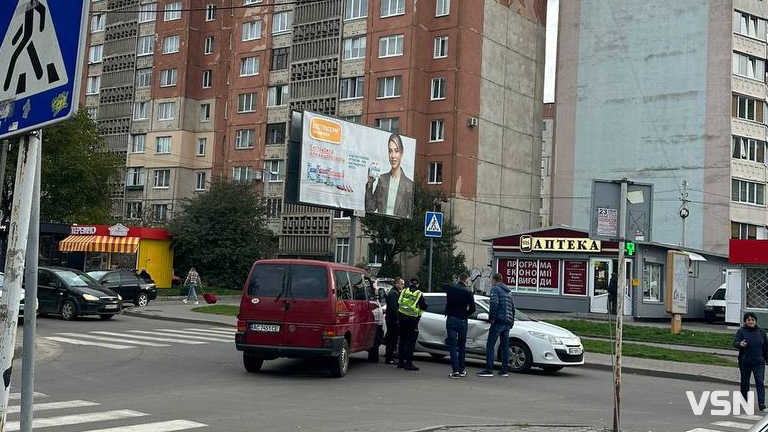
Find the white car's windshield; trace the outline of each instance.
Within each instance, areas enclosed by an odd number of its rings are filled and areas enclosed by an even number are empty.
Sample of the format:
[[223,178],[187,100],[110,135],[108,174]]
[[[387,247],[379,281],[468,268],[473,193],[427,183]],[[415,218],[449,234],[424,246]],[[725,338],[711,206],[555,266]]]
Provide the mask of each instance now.
[[[518,321],[532,321],[534,320],[521,311],[517,309],[515,309],[515,320]],[[477,300],[485,309],[490,310],[490,303],[489,299],[479,299]]]

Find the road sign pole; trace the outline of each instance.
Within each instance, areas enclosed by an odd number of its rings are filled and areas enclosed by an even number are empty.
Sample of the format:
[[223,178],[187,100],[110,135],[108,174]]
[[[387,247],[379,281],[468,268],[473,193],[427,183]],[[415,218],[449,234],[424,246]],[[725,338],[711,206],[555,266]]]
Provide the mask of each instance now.
[[[30,216],[28,244],[25,263],[25,278],[26,282],[24,328],[23,333],[23,346],[22,369],[20,432],[33,432],[33,404],[35,365],[36,316],[38,268],[40,200],[41,156],[42,151],[38,151],[36,164],[31,214]],[[31,136],[29,140],[37,140],[37,146],[41,149],[42,135],[42,130]]]
[[428,265],[428,292],[432,292],[432,275],[433,253],[433,249],[434,239],[430,238],[429,260]]
[[625,177],[621,182],[621,186],[619,218],[619,240],[617,285],[616,306],[616,329],[614,373],[614,383],[615,387],[614,394],[614,405],[613,432],[619,432],[620,430],[621,376],[622,344],[623,315],[624,299],[626,288],[626,266],[624,261],[625,251],[626,223],[627,199],[627,186],[628,182]]
[[40,147],[39,139],[26,136],[20,142],[10,226],[8,236],[9,241],[6,260],[4,286],[0,293],[0,341],[4,341],[0,347],[0,368],[3,380],[3,394],[0,403],[0,432],[5,430],[7,407],[10,391],[13,357],[15,347],[20,293],[23,277],[25,253],[27,248],[34,191]]

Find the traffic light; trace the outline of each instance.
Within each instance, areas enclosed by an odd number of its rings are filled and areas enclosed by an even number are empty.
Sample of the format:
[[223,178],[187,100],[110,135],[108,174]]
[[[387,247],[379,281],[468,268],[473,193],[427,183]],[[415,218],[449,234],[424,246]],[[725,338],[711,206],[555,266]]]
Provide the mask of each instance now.
[[636,248],[636,244],[634,242],[628,241],[626,242],[625,243],[625,251],[627,256],[634,256]]

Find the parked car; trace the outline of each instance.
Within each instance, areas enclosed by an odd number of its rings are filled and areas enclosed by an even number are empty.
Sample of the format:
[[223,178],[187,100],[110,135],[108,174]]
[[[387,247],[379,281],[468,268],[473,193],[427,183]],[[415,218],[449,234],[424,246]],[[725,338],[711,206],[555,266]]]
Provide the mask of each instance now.
[[252,267],[242,294],[236,334],[236,348],[243,353],[243,365],[248,372],[259,371],[264,361],[284,357],[294,358],[329,357],[331,376],[342,377],[347,373],[350,353],[367,352],[369,361],[376,362],[379,357],[379,348],[382,338],[383,315],[380,303],[370,280],[361,269],[344,265],[320,261],[283,259],[257,261]]
[[138,277],[132,270],[121,270],[107,271],[99,270],[86,273],[95,279],[100,283],[110,289],[116,292],[122,297],[124,301],[131,301],[137,306],[146,306],[150,301],[157,299],[157,290],[154,282],[146,282]]
[[122,306],[122,298],[119,294],[104,286],[88,275],[78,270],[58,267],[40,267],[38,271],[38,291],[37,296],[39,313],[44,314],[48,313],[61,315],[64,320],[72,320],[80,316],[89,315],[98,315],[103,319],[110,319],[116,314],[120,313]]
[[719,319],[724,320],[725,319],[726,297],[726,284],[723,284],[717,288],[711,296],[709,296],[704,308],[705,319],[707,323],[712,323]]
[[[537,367],[549,372],[556,372],[567,366],[584,365],[584,351],[579,337],[564,328],[533,319],[516,309],[515,322],[510,333],[510,370],[514,372],[526,372],[532,367]],[[450,353],[446,342],[445,316],[443,312],[446,304],[446,293],[423,293],[429,308],[423,314],[419,324],[419,333],[416,346],[416,351],[426,352],[437,358],[443,358]],[[466,356],[485,360],[486,343],[490,325],[489,321],[490,299],[485,296],[475,295],[476,311],[468,320],[468,326]],[[500,345],[496,342],[497,358],[501,355],[498,351]]]

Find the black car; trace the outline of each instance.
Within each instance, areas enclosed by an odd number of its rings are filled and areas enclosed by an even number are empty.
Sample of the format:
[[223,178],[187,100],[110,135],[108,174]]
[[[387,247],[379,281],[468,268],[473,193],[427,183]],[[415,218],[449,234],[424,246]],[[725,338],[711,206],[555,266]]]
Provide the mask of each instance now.
[[112,271],[98,271],[88,272],[87,274],[95,279],[104,286],[116,292],[121,295],[124,301],[131,301],[138,306],[146,306],[150,300],[155,300],[157,296],[157,290],[154,282],[148,282],[140,278],[132,270],[116,270]]
[[42,314],[60,314],[64,320],[72,320],[80,316],[89,315],[98,315],[103,319],[110,319],[116,314],[120,313],[122,306],[122,299],[117,293],[102,285],[86,274],[78,270],[58,267],[41,267],[38,271],[38,312]]

